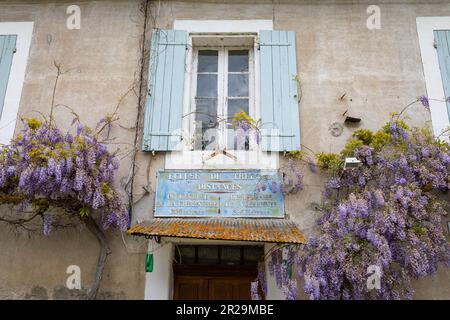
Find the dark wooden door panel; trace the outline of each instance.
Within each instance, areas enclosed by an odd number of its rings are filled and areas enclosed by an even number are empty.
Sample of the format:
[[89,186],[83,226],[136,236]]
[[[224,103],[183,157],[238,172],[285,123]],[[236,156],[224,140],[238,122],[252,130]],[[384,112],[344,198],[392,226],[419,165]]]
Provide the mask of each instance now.
[[209,284],[209,299],[214,300],[232,300],[233,298],[233,289],[234,285],[233,280],[221,279],[209,279],[208,286]]
[[256,267],[243,266],[230,268],[222,266],[209,266],[205,268],[207,266],[178,266],[174,268],[174,299],[179,300],[189,299],[192,300],[202,299],[215,300],[250,300],[250,284],[256,278],[257,272]]
[[201,288],[199,288],[199,284],[195,283],[182,283],[178,285],[178,290],[176,291],[180,293],[179,294],[178,299],[185,300],[194,300],[201,299],[200,294]]
[[240,281],[234,288],[234,294],[235,300],[251,300],[251,296],[250,287],[251,281],[253,281],[253,279],[249,279],[245,281]]
[[174,290],[174,299],[179,300],[196,300],[200,299],[219,300],[250,300],[250,284],[252,280],[251,278],[225,278],[221,277],[219,278],[209,277],[205,279],[195,276],[185,276],[183,277],[175,277]]
[[199,300],[208,299],[208,281],[197,277],[175,277],[174,286],[174,300]]

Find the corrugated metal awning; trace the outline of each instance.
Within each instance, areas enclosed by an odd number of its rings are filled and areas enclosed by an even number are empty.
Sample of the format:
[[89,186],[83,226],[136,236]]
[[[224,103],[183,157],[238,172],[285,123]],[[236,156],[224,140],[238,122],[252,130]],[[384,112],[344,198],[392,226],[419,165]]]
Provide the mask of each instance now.
[[284,219],[267,219],[223,218],[155,218],[133,226],[127,232],[132,235],[158,236],[222,240],[253,241],[279,243],[287,243],[298,244],[305,243],[304,237],[294,222]]

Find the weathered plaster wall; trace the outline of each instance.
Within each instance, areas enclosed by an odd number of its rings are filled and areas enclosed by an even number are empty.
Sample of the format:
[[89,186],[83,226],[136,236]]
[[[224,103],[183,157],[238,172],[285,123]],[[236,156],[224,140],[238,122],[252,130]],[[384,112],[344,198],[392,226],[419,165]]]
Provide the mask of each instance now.
[[[335,138],[329,132],[330,123],[343,121],[343,112],[363,119],[360,127],[375,129],[387,121],[390,112],[399,110],[425,92],[425,87],[415,21],[416,16],[450,16],[450,1],[398,1],[392,4],[387,1],[380,2],[382,30],[367,30],[366,25],[368,1],[274,1],[242,1],[168,1],[154,4],[150,23],[162,28],[171,28],[175,19],[274,19],[274,29],[296,30],[298,69],[302,84],[303,97],[301,103],[300,115],[302,143],[316,152],[338,152],[355,128],[345,127],[342,136]],[[114,109],[120,96],[132,85],[139,68],[140,51],[139,42],[142,31],[142,21],[139,15],[139,1],[81,1],[82,19],[81,30],[68,31],[65,26],[65,10],[70,1],[0,1],[0,21],[36,21],[20,110],[21,114],[32,115],[34,110],[49,112],[54,75],[53,61],[57,60],[73,70],[61,78],[56,103],[67,104],[75,109],[83,120],[93,125],[104,114]],[[0,225],[0,297],[21,297],[33,287],[40,286],[46,289],[48,297],[53,297],[53,289],[64,285],[67,277],[65,270],[69,264],[79,264],[82,269],[82,282],[87,285],[92,278],[98,250],[96,240],[88,234],[77,231],[61,231],[48,238],[35,235],[31,241],[23,237],[15,239]],[[125,237],[126,248],[120,236],[111,236],[113,253],[108,262],[102,289],[115,297],[144,298],[144,266],[146,242]],[[305,190],[293,197],[288,198],[286,204],[287,213],[297,222],[305,233],[309,234],[318,214],[314,209],[314,202],[320,202],[321,178],[305,170]],[[155,184],[155,170],[164,168],[164,156],[139,153],[135,188],[136,192],[135,221],[150,217],[154,197],[145,193],[143,186],[151,190]],[[128,150],[135,136],[133,128],[137,112],[137,96],[128,95],[119,110],[121,128],[116,126],[112,133],[122,150]],[[450,298],[449,285],[450,273],[442,269],[430,282],[424,280],[417,284],[417,298]],[[409,121],[417,125],[430,125],[429,115],[421,106],[415,106],[408,111]],[[119,176],[126,180],[130,166],[130,158],[126,157],[122,162]],[[57,115],[59,121],[70,124],[71,116],[61,110]],[[35,288],[36,295],[44,295],[42,289]],[[345,100],[338,100],[345,93]]]
[[[273,19],[275,29],[294,30],[296,34],[298,71],[301,79],[303,96],[300,105],[301,143],[316,152],[339,152],[356,127],[345,127],[342,135],[336,138],[330,134],[329,127],[333,122],[343,123],[343,113],[348,109],[348,114],[363,119],[359,127],[375,130],[388,121],[390,113],[401,110],[420,95],[426,93],[415,20],[419,16],[450,16],[450,2],[412,1],[381,2],[381,30],[369,30],[366,26],[368,1],[283,1],[256,5],[249,1],[203,1],[199,3],[170,1],[161,6],[159,27],[171,28],[174,19]],[[312,174],[305,168],[305,190],[286,199],[286,211],[300,226],[307,235],[313,233],[311,229],[318,214],[314,209],[316,203],[320,203],[322,180],[317,174]],[[432,280],[424,279],[418,282],[416,298],[450,298],[449,285],[450,271],[442,269]],[[407,111],[407,121],[418,126],[431,125],[429,114],[422,106],[416,105]],[[345,93],[345,100],[338,99]]]
[[[363,119],[359,127],[376,129],[388,121],[390,112],[398,111],[425,92],[425,87],[415,21],[416,16],[434,16],[450,15],[450,4],[430,4],[425,1],[406,1],[393,4],[380,4],[382,26],[381,30],[370,30],[366,28],[367,4],[351,4],[345,1],[281,1],[282,4],[263,4],[257,5],[244,1],[216,1],[206,1],[194,4],[190,1],[181,2],[171,1],[163,4],[160,9],[159,27],[171,28],[174,19],[274,19],[274,29],[295,30],[297,45],[297,62],[303,95],[300,105],[301,143],[316,152],[339,152],[356,127],[345,127],[342,136],[335,138],[330,134],[329,127],[333,122],[343,123],[343,113],[348,110],[347,114]],[[287,201],[287,211],[306,228],[311,226],[312,217],[311,202],[320,200],[320,181],[317,175],[306,175],[307,189],[295,198]],[[408,110],[408,121],[414,125],[431,125],[430,118],[426,110],[418,104]],[[345,93],[344,100],[338,99]]]
[[[74,1],[1,1],[0,6],[0,21],[34,21],[34,30],[20,108],[20,114],[29,117],[39,117],[38,111],[47,115],[50,109],[55,73],[54,61],[62,64],[64,70],[72,70],[60,77],[55,103],[71,106],[89,126],[94,127],[97,121],[107,113],[112,113],[121,96],[132,86],[139,71],[141,34],[143,30],[143,20],[140,14],[138,1],[83,1],[77,2],[81,9],[81,30],[70,30],[66,29],[66,9]],[[47,238],[37,234],[30,239],[25,236],[16,237],[1,224],[0,239],[0,298],[40,297],[57,298],[83,298],[83,293],[70,292],[64,289],[68,275],[65,271],[69,265],[78,265],[81,269],[81,283],[84,288],[89,286],[93,280],[99,247],[97,241],[86,229],[58,231]],[[112,253],[109,257],[99,297],[141,299],[144,295],[144,271],[146,242],[142,239],[137,242],[127,237],[109,234]],[[129,152],[134,139],[134,126],[137,109],[137,97],[132,93],[125,97],[119,111],[120,123],[125,129],[115,126],[111,134],[116,137],[114,147],[120,147],[123,156]],[[56,108],[56,119],[60,123],[69,127],[73,118],[65,108]],[[130,156],[122,161],[119,178],[127,176],[130,168]]]

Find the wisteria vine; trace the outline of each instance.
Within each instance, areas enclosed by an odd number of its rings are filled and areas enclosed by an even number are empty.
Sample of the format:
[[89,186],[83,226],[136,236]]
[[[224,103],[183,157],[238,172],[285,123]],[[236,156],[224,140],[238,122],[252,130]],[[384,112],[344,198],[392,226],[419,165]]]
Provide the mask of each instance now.
[[[129,222],[128,213],[121,194],[114,186],[114,174],[120,165],[115,155],[109,152],[106,144],[99,141],[98,134],[89,128],[78,123],[76,133],[64,132],[49,121],[42,122],[36,119],[24,119],[23,123],[24,127],[20,134],[13,139],[10,145],[3,146],[0,151],[0,203],[17,204],[22,211],[30,207],[42,217],[43,233],[47,235],[51,232],[53,223],[57,218],[54,214],[67,214],[76,215],[81,218],[92,216],[102,228],[114,227],[125,231]],[[64,211],[48,211],[52,206],[66,208]]]
[[[412,299],[414,293],[412,280],[435,274],[439,265],[450,267],[450,246],[440,217],[447,215],[448,198],[446,194],[450,188],[450,149],[449,144],[434,137],[428,129],[411,128],[400,119],[401,114],[394,114],[389,122],[377,132],[363,129],[356,130],[340,154],[317,154],[317,165],[328,172],[329,176],[324,189],[323,213],[318,221],[319,234],[308,240],[307,244],[299,247],[290,246],[278,248],[269,255],[269,272],[275,279],[277,286],[282,289],[287,299],[298,299],[298,281],[303,278],[303,290],[310,299]],[[257,299],[266,297],[258,285],[266,281],[265,276],[259,276],[252,286],[252,298]],[[373,267],[379,270],[380,286],[375,288],[368,286],[368,278]],[[344,157],[357,157],[361,162],[360,167],[343,169]],[[421,95],[416,101],[429,109],[429,98]]]

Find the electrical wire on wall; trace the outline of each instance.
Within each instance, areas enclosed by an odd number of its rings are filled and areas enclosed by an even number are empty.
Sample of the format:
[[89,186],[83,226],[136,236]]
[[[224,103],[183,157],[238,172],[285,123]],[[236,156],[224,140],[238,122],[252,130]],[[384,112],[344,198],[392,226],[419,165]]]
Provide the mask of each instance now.
[[[152,62],[147,57],[153,58],[155,60],[161,52],[150,52],[146,49],[148,41],[149,35],[148,31],[158,27],[161,5],[161,0],[156,1],[144,0],[141,4],[140,10],[144,17],[143,26],[143,31],[141,45],[141,57],[140,66],[139,85],[138,106],[138,110],[135,125],[134,150],[132,160],[131,170],[124,188],[130,190],[128,194],[130,207],[129,208],[130,219],[134,211],[134,204],[142,198],[142,197],[137,200],[133,199],[135,195],[134,190],[134,181],[136,174],[136,167],[137,169],[136,159],[139,149],[138,143],[141,132],[140,131],[145,108],[145,100],[144,98],[147,92],[147,85],[150,81],[150,77],[145,81],[145,72],[147,68],[149,69]],[[149,191],[144,187],[145,192],[144,197]],[[154,6],[155,10],[152,10],[152,6]],[[150,158],[149,160],[149,167],[150,165]]]
[[[131,157],[131,163],[130,172],[126,180],[124,187],[128,197],[130,221],[131,222],[134,211],[135,198],[134,187],[135,178],[138,166],[137,165],[137,156],[140,149],[138,145],[142,119],[145,108],[146,80],[145,74],[148,58],[147,44],[148,40],[148,30],[153,28],[157,25],[161,4],[159,0],[155,12],[153,12],[152,7],[151,0],[143,0],[140,5],[140,11],[143,17],[143,29],[141,37],[140,50],[141,54],[139,66],[138,93],[137,112],[135,124],[135,132],[132,156]],[[127,244],[123,232],[122,234],[122,240],[128,253],[143,253],[141,252],[136,252]],[[144,241],[137,247],[139,248],[148,242]],[[149,159],[149,167],[150,165],[151,159]]]

